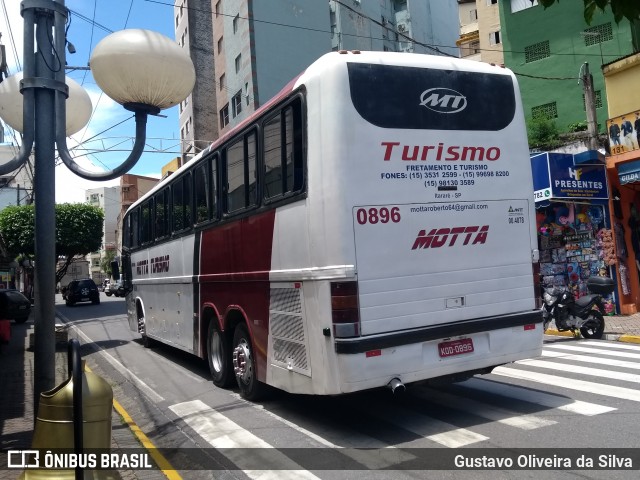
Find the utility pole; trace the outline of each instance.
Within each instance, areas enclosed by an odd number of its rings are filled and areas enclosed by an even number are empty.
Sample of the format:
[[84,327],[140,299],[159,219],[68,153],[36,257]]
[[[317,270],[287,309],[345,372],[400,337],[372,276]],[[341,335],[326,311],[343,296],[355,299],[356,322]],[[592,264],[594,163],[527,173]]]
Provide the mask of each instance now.
[[581,78],[584,92],[585,104],[587,123],[587,129],[589,137],[589,150],[598,150],[598,136],[596,112],[595,101],[595,94],[593,84],[593,78],[589,71],[589,66],[586,61],[583,65],[583,73]]

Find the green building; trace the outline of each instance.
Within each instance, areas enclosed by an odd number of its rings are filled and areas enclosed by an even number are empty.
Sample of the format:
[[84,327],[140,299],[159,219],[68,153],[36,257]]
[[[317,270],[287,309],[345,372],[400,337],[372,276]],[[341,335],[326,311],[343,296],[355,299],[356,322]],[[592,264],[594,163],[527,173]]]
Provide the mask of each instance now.
[[602,65],[640,50],[640,25],[631,23],[625,18],[617,25],[609,8],[604,12],[597,10],[590,25],[584,21],[584,2],[573,0],[560,2],[545,10],[536,0],[500,0],[500,16],[505,65],[516,73],[521,91],[525,115],[528,119],[541,116],[553,119],[560,132],[570,131],[569,124],[586,121],[583,85],[578,80],[586,61],[593,78],[596,101],[596,112],[600,132],[604,132],[608,116],[604,78],[601,69]]

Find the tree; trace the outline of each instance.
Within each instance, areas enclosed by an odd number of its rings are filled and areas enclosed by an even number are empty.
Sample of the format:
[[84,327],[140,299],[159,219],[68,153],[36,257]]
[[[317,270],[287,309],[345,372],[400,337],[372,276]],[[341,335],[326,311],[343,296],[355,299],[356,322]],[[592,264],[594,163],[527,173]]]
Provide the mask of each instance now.
[[[615,22],[620,23],[624,17],[631,21],[635,21],[640,20],[640,2],[637,0],[583,0],[584,4],[584,17],[587,24],[591,24],[596,8],[604,12],[609,5],[614,16]],[[560,3],[560,0],[538,0],[546,9],[556,3]],[[570,2],[575,0],[566,0]]]
[[108,250],[102,258],[100,262],[100,266],[102,271],[106,273],[109,277],[112,275],[112,271],[111,262],[114,261],[116,255],[114,250]]
[[561,145],[558,128],[553,120],[541,116],[540,117],[530,118],[527,119],[527,129],[528,141],[530,148],[548,150],[556,148]]
[[[84,204],[66,204],[56,204],[56,258],[64,257],[64,263],[56,269],[56,283],[62,279],[75,256],[88,254],[99,249],[102,243],[104,215],[100,208]],[[0,234],[9,254],[15,257],[19,255],[33,256],[35,252],[35,205],[25,205],[23,206],[9,206],[0,212]]]

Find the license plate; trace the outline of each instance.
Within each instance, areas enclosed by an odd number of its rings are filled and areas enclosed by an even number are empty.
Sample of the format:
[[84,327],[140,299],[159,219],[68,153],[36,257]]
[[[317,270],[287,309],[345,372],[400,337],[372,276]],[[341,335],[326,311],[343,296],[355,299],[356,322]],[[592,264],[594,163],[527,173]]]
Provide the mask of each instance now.
[[438,344],[438,349],[440,357],[448,357],[468,353],[472,353],[474,350],[473,342],[471,338],[466,338],[464,339],[449,341],[442,342]]
[[85,298],[81,298],[81,301],[87,301],[90,299],[87,297],[83,297]]

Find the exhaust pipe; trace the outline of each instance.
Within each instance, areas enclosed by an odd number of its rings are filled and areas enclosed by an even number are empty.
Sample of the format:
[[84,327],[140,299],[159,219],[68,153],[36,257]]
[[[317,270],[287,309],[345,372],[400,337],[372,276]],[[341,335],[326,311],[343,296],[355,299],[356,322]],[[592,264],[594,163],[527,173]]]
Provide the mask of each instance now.
[[397,378],[393,378],[387,385],[391,390],[393,394],[399,393],[404,393],[406,389],[405,385]]

